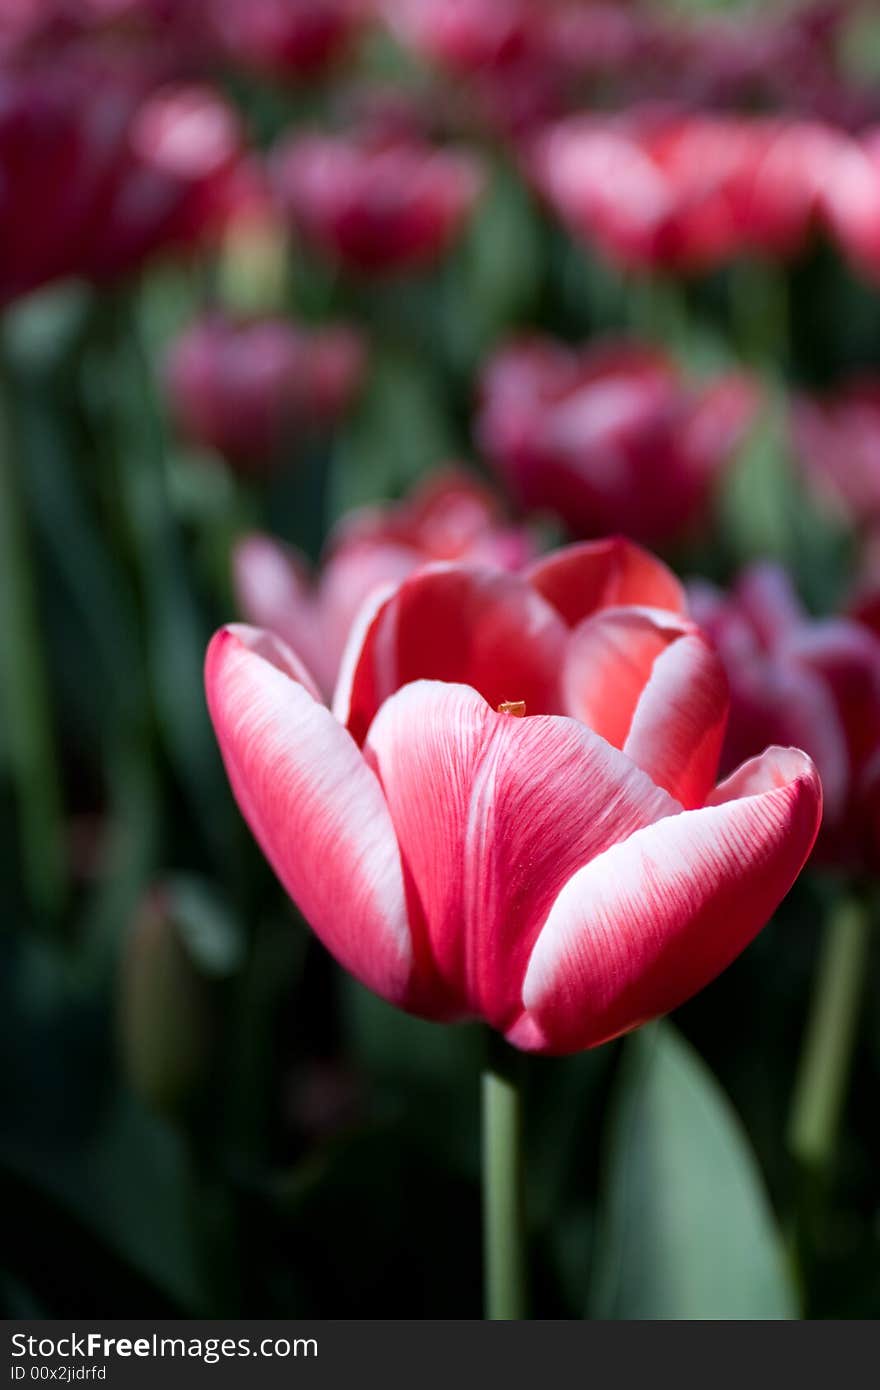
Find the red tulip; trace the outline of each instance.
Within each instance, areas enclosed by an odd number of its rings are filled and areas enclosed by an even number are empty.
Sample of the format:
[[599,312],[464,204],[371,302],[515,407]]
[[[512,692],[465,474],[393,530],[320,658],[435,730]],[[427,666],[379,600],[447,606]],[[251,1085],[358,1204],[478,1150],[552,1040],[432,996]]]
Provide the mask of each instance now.
[[730,374],[702,387],[685,385],[673,363],[661,353],[634,346],[604,345],[577,352],[551,340],[536,339],[505,348],[489,363],[482,384],[482,404],[477,427],[481,444],[519,504],[528,510],[547,510],[559,516],[575,535],[594,535],[613,530],[654,543],[676,536],[698,519],[707,506],[713,484],[733,456],[753,418],[757,403],[756,388],[745,376]]
[[854,522],[871,526],[880,521],[880,379],[864,378],[851,383],[836,394],[821,400],[804,397],[794,403],[793,434],[795,449],[820,497]]
[[281,77],[310,77],[322,71],[346,52],[359,27],[363,5],[360,0],[221,0],[213,17],[223,50],[237,63]]
[[731,712],[721,766],[723,771],[764,747],[767,741],[793,742],[807,750],[821,774],[825,800],[825,817],[819,848],[823,858],[853,865],[877,865],[880,848],[873,808],[880,810],[880,800],[874,800],[880,750],[880,642],[867,628],[847,617],[812,620],[802,609],[785,570],[764,564],[746,571],[728,596],[700,583],[691,590],[691,612],[715,641],[731,685]]
[[0,78],[0,303],[61,276],[78,275],[100,280],[128,271],[162,248],[188,246],[216,232],[225,217],[240,168],[241,130],[232,109],[209,88],[170,86],[145,95],[143,80],[76,64],[68,71],[59,67]]
[[192,324],[172,346],[164,373],[172,410],[183,433],[193,442],[216,450],[240,466],[260,469],[278,461],[282,448],[296,434],[333,422],[348,408],[362,378],[364,362],[363,344],[351,328],[339,326],[308,330],[283,319],[268,318],[236,323],[213,314]]
[[619,541],[575,548],[538,563],[529,579],[464,565],[431,566],[370,603],[351,639],[331,715],[301,661],[276,638],[249,628],[225,628],[213,638],[206,661],[208,703],[236,798],[268,859],[313,928],[341,963],[380,996],[409,1011],[438,1020],[482,1018],[520,1048],[558,1055],[597,1045],[673,1008],[715,976],[748,944],[788,889],[811,849],[820,817],[821,788],[811,761],[798,751],[773,749],[712,787],[728,699],[722,671],[710,645],[681,612],[605,604],[681,597],[674,578],[650,557]]
[[559,123],[535,143],[530,165],[540,189],[574,235],[598,246],[610,260],[627,267],[685,272],[704,271],[745,253],[789,256],[800,248],[817,213],[823,176],[837,145],[824,127],[713,115],[647,113],[618,117],[578,116]]
[[480,166],[471,154],[435,148],[415,139],[375,141],[313,134],[295,136],[280,149],[276,161],[276,181],[281,205],[305,236],[350,270],[374,273],[409,269],[435,261],[450,247],[475,203],[483,182]]
[[430,561],[468,559],[510,570],[521,569],[533,556],[532,542],[525,531],[505,524],[490,493],[463,475],[451,472],[430,479],[406,501],[389,506],[364,509],[344,519],[332,536],[320,575],[312,579],[304,558],[269,536],[256,534],[244,538],[235,549],[233,561],[238,610],[248,622],[275,633],[300,654],[326,694],[333,690],[346,640],[363,601],[374,590],[397,582]]

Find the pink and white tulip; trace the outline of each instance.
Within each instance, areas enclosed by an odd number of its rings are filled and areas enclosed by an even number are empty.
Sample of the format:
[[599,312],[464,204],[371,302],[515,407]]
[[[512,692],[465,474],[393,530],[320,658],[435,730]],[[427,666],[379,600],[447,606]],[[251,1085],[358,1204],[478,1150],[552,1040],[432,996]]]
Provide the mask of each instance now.
[[821,785],[810,759],[796,750],[771,749],[714,786],[727,709],[727,684],[715,651],[683,612],[681,589],[661,564],[624,541],[574,547],[537,563],[525,577],[468,565],[432,565],[368,601],[347,648],[332,713],[322,704],[314,680],[297,655],[274,636],[246,627],[223,628],[210,643],[205,674],[209,707],[235,796],[268,860],[312,927],[342,965],[390,1003],[434,1020],[482,1019],[521,1049],[560,1055],[597,1045],[673,1008],[714,977],[750,942],[788,890],[811,849],[821,813]]

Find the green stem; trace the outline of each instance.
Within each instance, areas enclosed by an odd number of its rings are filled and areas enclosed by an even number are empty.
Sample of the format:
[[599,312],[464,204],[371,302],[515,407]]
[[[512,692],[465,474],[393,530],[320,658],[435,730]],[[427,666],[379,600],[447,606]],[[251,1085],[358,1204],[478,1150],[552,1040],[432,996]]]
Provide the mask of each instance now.
[[846,1094],[868,954],[870,922],[865,902],[851,894],[838,904],[828,921],[816,978],[815,991],[794,1096],[789,1133],[790,1148],[803,1167],[825,1180],[833,1162],[840,1119]]
[[763,372],[770,380],[783,380],[789,363],[791,335],[788,284],[784,270],[760,258],[749,258],[731,266],[729,271],[733,336],[744,360]]
[[16,385],[8,376],[5,360],[0,360],[0,599],[2,678],[8,755],[18,794],[21,831],[21,850],[29,901],[36,912],[55,917],[64,895],[64,851],[59,767],[54,743],[48,678],[45,666],[27,518],[17,472],[19,449],[15,431]]
[[522,1146],[521,1056],[493,1033],[488,1038],[488,1057],[482,1079],[484,1288],[486,1317],[492,1320],[519,1320],[525,1317],[526,1287],[525,1228]]

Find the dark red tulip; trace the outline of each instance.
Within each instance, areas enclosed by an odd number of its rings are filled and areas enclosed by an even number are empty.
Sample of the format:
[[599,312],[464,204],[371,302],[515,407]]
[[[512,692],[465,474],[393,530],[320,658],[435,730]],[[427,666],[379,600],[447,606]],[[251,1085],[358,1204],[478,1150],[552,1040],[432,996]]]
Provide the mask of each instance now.
[[880,865],[880,796],[880,640],[864,625],[846,616],[812,620],[804,611],[784,569],[762,564],[745,572],[727,596],[702,582],[691,587],[690,607],[695,620],[713,638],[724,663],[731,686],[731,711],[722,759],[722,772],[771,742],[800,746],[810,753],[822,777],[825,811],[819,851],[824,858],[854,867]]
[[552,340],[537,339],[513,345],[498,354],[485,371],[477,429],[481,445],[517,501],[526,511],[548,511],[560,517],[575,536],[590,536],[616,531],[644,541],[657,542],[678,536],[701,517],[709,501],[713,482],[732,459],[758,405],[755,385],[741,374],[729,374],[701,387],[684,381],[675,365],[662,353],[631,345],[603,345],[578,352]]
[[241,166],[242,137],[238,119],[226,102],[208,87],[176,85],[145,93],[144,83],[120,72],[75,65],[69,71],[56,67],[0,76],[0,303],[61,276],[82,275],[99,281],[132,270],[160,249],[188,247],[216,233],[229,211]]
[[279,151],[274,165],[280,204],[306,238],[351,270],[369,273],[405,270],[431,263],[441,256],[459,233],[483,185],[480,163],[470,153],[434,147],[417,139],[382,140],[311,133],[292,137]]
[[309,77],[321,72],[346,52],[359,29],[365,7],[361,0],[220,0],[214,12],[214,22],[224,52],[232,62],[280,77]]
[[166,384],[172,411],[184,435],[195,443],[217,450],[238,466],[260,470],[274,463],[295,434],[328,425],[348,407],[363,377],[364,355],[361,341],[351,328],[337,326],[309,330],[282,319],[259,319],[238,324],[214,314],[192,324],[171,347],[166,366]]

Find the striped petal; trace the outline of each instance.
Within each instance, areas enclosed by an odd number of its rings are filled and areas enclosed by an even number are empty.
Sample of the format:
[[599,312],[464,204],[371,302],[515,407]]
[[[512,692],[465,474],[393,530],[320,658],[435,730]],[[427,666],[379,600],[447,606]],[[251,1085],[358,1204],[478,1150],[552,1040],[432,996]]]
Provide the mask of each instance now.
[[519,1046],[560,1054],[595,1046],[675,1008],[722,971],[753,939],[790,887],[812,848],[821,818],[821,786],[813,763],[797,750],[772,749],[740,769],[718,789],[706,808],[663,819],[607,850],[571,877],[554,903],[529,960],[523,996],[527,1014],[508,1034]]
[[647,551],[622,537],[612,538],[567,546],[536,562],[527,572],[526,577],[532,585],[560,614],[572,628],[592,614],[604,608],[637,605],[685,613],[686,605],[683,587],[668,567]]
[[558,683],[567,631],[555,611],[517,575],[462,565],[432,565],[423,569],[383,596],[375,597],[366,613],[359,615],[344,655],[333,711],[361,743],[372,721],[383,702],[405,684],[422,679],[467,684],[480,693],[493,708],[506,701],[524,701],[530,715],[557,712],[560,707]]
[[395,1003],[405,1003],[411,975],[412,951],[400,858],[389,813],[378,782],[354,742],[318,699],[315,685],[280,640],[253,628],[224,628],[211,640],[206,659],[206,689],[209,709],[235,798],[258,843],[284,886],[319,937],[343,965],[374,991]]
[[609,846],[663,816],[679,813],[680,807],[616,749],[573,720],[556,717],[519,718],[495,712],[473,689],[457,685],[420,681],[404,688],[384,704],[369,733],[365,753],[381,780],[412,889],[411,910],[418,973],[443,982],[450,1014],[476,1014],[505,1030],[522,1013],[521,988],[527,962],[537,934],[563,884],[579,868]]
[[563,680],[565,709],[623,751],[687,808],[702,805],[714,783],[726,724],[729,696],[723,665],[707,639],[688,620],[655,610],[635,608],[608,609],[579,625],[570,640]]

